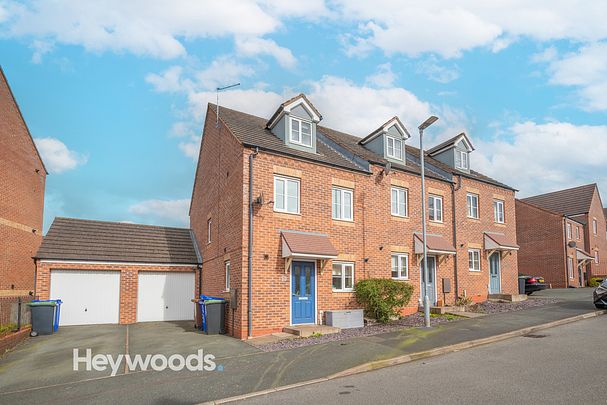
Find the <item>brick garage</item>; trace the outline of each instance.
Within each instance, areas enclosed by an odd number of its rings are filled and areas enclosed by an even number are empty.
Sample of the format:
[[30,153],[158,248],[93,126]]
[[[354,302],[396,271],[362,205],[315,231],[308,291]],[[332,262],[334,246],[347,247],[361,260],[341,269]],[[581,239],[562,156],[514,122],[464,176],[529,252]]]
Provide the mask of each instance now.
[[0,68],[0,219],[0,296],[27,296],[34,288],[34,279],[35,265],[32,259],[42,240],[42,228],[45,181],[47,173],[2,69]]
[[[220,126],[215,126],[215,108],[211,105],[208,110],[190,210],[191,227],[197,237],[203,258],[202,285],[204,294],[231,296],[226,287],[226,262],[230,264],[230,290],[239,292],[227,319],[229,334],[244,339],[249,332],[254,336],[275,332],[290,324],[291,288],[291,273],[281,245],[283,230],[326,236],[338,252],[336,259],[313,260],[316,265],[316,318],[319,323],[325,310],[359,308],[353,292],[335,292],[332,287],[332,265],[336,262],[348,262],[354,265],[354,280],[391,277],[391,255],[408,254],[409,270],[406,281],[414,287],[413,299],[403,313],[416,312],[420,301],[420,264],[414,236],[421,231],[421,183],[419,167],[410,156],[406,165],[393,164],[390,171],[385,170],[385,160],[359,144],[360,138],[318,126],[317,132],[323,136],[314,154],[291,148],[266,128],[267,120],[222,107]],[[426,184],[429,193],[443,198],[443,221],[429,222],[428,232],[451,248],[456,254],[437,254],[436,292],[438,304],[453,303],[458,295],[465,293],[480,302],[488,297],[489,267],[484,245],[486,233],[498,234],[509,243],[498,253],[501,258],[501,293],[516,294],[518,278],[514,202],[515,190],[472,170],[464,173],[429,157],[433,169],[427,171]],[[273,206],[274,176],[298,179],[300,187],[300,209],[298,214],[277,213]],[[249,161],[253,164],[253,198],[259,198],[253,209],[252,291],[252,330],[247,330],[248,316],[247,299]],[[332,220],[332,187],[350,189],[353,194],[353,221]],[[392,186],[408,190],[408,214],[402,217],[390,215]],[[484,253],[479,273],[471,273],[468,267],[468,249],[474,245]],[[471,219],[466,216],[466,194],[472,190],[479,196],[479,219]],[[494,219],[492,201],[503,200],[505,220],[498,224]],[[443,293],[442,279],[450,281],[451,292]],[[418,156],[420,151],[407,145],[407,153]]]
[[140,321],[187,320],[193,319],[193,305],[190,300],[196,296],[198,259],[194,242],[189,229],[60,218],[56,218],[37,254],[36,294],[39,299],[63,299],[62,324],[114,323],[128,324]]

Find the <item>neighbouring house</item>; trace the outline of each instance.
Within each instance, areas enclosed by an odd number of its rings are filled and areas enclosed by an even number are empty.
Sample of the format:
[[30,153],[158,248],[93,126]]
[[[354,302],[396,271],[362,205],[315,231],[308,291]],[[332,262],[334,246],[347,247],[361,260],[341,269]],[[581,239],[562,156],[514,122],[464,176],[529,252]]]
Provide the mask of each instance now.
[[[595,183],[576,187],[521,199],[517,206],[517,215],[520,220],[517,225],[517,238],[521,247],[519,254],[519,270],[523,273],[542,276],[547,280],[555,280],[553,286],[584,286],[590,277],[607,275],[607,232],[605,214],[598,188]],[[558,230],[553,216],[551,222],[547,219],[548,212],[560,218],[561,223]],[[553,279],[551,273],[565,274],[566,268],[567,280]],[[574,260],[573,278],[567,268],[570,260]],[[545,260],[548,260],[557,267],[553,269],[548,269]],[[555,243],[564,235],[565,240],[561,243]],[[591,256],[592,260],[587,260],[583,255]],[[569,247],[565,255],[565,245]],[[537,208],[543,209],[543,215]]]
[[[43,214],[45,183],[47,172],[3,71],[0,67],[0,299],[8,300],[15,297],[28,296],[34,291],[34,282],[35,266],[33,258],[42,240]],[[5,317],[0,313],[0,323],[6,322]]]
[[519,272],[526,275],[541,276],[554,288],[580,287],[585,285],[585,266],[594,259],[585,249],[585,239],[584,224],[561,213],[550,210],[516,199],[517,225],[517,239],[520,246],[518,257]]
[[[217,124],[217,107],[209,103],[190,207],[190,222],[202,255],[202,293],[231,299],[226,321],[230,335],[240,338],[276,332],[289,325],[322,323],[326,311],[359,308],[353,291],[356,281],[367,278],[391,278],[409,283],[415,287],[414,297],[403,313],[416,312],[421,301],[420,259],[422,251],[421,184],[419,150],[407,144],[410,134],[398,118],[393,117],[363,139],[321,126],[322,115],[303,94],[284,102],[269,119],[221,107]],[[491,293],[516,294],[518,272],[514,189],[470,169],[474,147],[465,134],[461,134],[426,152],[426,172],[428,212],[428,235],[427,243],[432,305],[452,303],[462,294],[481,302]]]
[[200,261],[193,235],[189,229],[57,217],[53,222],[36,255],[37,272],[36,277],[36,293],[39,299],[60,299],[64,302],[61,308],[60,325],[106,324],[130,324],[135,322],[158,321],[192,320],[194,316],[194,305],[190,300],[196,296],[198,283],[196,276]]

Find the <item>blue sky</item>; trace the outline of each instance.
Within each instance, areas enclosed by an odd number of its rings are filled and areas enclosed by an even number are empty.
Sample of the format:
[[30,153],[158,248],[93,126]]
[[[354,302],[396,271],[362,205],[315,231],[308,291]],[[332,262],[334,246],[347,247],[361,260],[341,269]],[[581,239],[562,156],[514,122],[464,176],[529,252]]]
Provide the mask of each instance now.
[[314,0],[297,3],[272,0],[210,1],[96,1],[57,0],[20,2],[0,0],[0,62],[51,174],[47,177],[45,229],[56,215],[171,225],[187,225],[187,214],[206,103],[215,99],[214,87],[241,81],[241,88],[221,94],[221,104],[268,117],[282,100],[304,91],[324,116],[323,124],[362,136],[397,114],[411,131],[431,113],[440,116],[440,124],[431,128],[427,146],[466,130],[477,148],[470,160],[474,168],[520,189],[520,197],[595,181],[607,194],[607,5],[602,1],[534,1],[503,0],[498,7],[484,1],[426,1],[422,2]]

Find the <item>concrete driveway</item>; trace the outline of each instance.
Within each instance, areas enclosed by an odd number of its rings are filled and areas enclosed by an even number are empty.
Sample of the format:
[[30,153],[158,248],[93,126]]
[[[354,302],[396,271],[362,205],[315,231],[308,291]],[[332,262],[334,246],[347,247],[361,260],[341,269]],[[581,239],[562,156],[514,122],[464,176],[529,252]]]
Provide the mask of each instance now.
[[[191,322],[157,322],[128,325],[98,325],[61,327],[56,334],[31,338],[13,351],[6,354],[0,361],[0,397],[6,393],[52,386],[57,386],[94,379],[108,378],[112,370],[100,371],[86,371],[84,365],[80,364],[79,371],[73,371],[73,349],[79,349],[79,355],[84,357],[86,349],[91,349],[93,354],[110,354],[114,356],[127,353],[133,355],[162,354],[168,356],[175,354],[190,355],[202,348],[205,354],[213,354],[217,359],[254,353],[258,350],[239,340],[223,335],[205,335],[194,329]],[[125,370],[122,366],[117,375],[125,374]]]

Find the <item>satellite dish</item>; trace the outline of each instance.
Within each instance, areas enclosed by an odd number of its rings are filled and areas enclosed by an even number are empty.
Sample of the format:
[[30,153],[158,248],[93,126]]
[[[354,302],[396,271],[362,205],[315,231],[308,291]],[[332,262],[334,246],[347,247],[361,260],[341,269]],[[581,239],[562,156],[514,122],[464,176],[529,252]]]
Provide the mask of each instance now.
[[391,162],[387,162],[384,167],[384,172],[385,174],[389,174],[391,170],[391,166],[392,166]]

